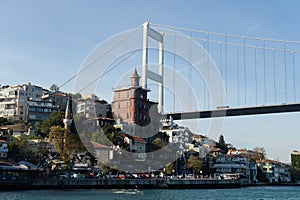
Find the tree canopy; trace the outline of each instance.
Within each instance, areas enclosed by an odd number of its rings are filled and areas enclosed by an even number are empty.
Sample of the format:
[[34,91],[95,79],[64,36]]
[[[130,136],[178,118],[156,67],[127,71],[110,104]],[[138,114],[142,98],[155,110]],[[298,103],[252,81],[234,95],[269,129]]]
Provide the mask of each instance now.
[[59,91],[59,86],[55,84],[52,84],[49,89],[53,92],[55,92]]
[[217,148],[220,148],[222,153],[225,154],[228,152],[228,144],[226,143],[223,135],[220,135],[219,138],[219,140],[217,144],[216,145]]
[[82,143],[77,133],[69,132],[64,128],[59,126],[53,126],[50,128],[49,139],[51,141],[53,141],[56,148],[60,154],[62,158],[63,159],[67,162],[72,154],[81,153],[86,151],[86,149]]
[[198,158],[197,156],[191,155],[187,161],[186,165],[188,166],[186,167],[192,170],[194,174],[200,172],[201,168],[202,170],[203,165],[203,161]]
[[7,119],[8,118],[0,117],[0,126],[9,125],[13,123]]
[[35,124],[35,127],[37,131],[40,135],[44,137],[48,137],[50,130],[51,127],[54,126],[58,126],[62,127],[64,126],[63,122],[64,112],[52,112],[47,120],[43,121],[44,122],[39,122]]

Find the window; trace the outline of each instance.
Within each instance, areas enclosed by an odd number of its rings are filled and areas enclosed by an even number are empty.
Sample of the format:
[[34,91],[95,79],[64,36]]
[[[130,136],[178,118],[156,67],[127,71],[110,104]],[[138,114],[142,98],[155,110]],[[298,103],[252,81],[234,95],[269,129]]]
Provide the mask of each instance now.
[[138,92],[137,89],[134,93],[134,97],[138,97]]
[[135,111],[134,113],[134,117],[136,120],[137,116],[137,113]]

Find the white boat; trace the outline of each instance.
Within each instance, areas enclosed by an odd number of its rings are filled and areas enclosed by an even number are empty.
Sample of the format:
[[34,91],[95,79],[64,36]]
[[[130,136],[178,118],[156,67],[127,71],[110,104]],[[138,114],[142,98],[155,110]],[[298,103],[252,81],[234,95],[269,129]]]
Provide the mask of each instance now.
[[118,194],[143,194],[143,192],[137,189],[121,189],[119,190],[114,190],[113,193]]

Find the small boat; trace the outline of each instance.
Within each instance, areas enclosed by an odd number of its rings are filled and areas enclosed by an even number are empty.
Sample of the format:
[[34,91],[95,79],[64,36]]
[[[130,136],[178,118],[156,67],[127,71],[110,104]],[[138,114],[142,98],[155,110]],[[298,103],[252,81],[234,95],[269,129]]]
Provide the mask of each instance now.
[[143,192],[137,189],[122,189],[120,190],[114,190],[113,193],[118,194],[143,194]]

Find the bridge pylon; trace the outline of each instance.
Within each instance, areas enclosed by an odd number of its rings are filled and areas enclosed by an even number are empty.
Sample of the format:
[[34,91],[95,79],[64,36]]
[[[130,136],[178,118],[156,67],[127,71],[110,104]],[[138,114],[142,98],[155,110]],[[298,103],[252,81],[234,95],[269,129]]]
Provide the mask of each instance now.
[[[163,90],[164,74],[164,56],[163,51],[164,47],[163,40],[163,33],[160,33],[149,27],[149,23],[145,22],[144,24],[143,22],[143,41],[142,62],[142,87],[143,89],[147,89],[147,79],[150,79],[158,83],[158,112],[161,113],[163,112],[163,98],[164,94]],[[158,62],[158,68],[159,66],[158,74],[150,70],[148,70],[148,37],[152,38],[153,39],[159,43]]]

